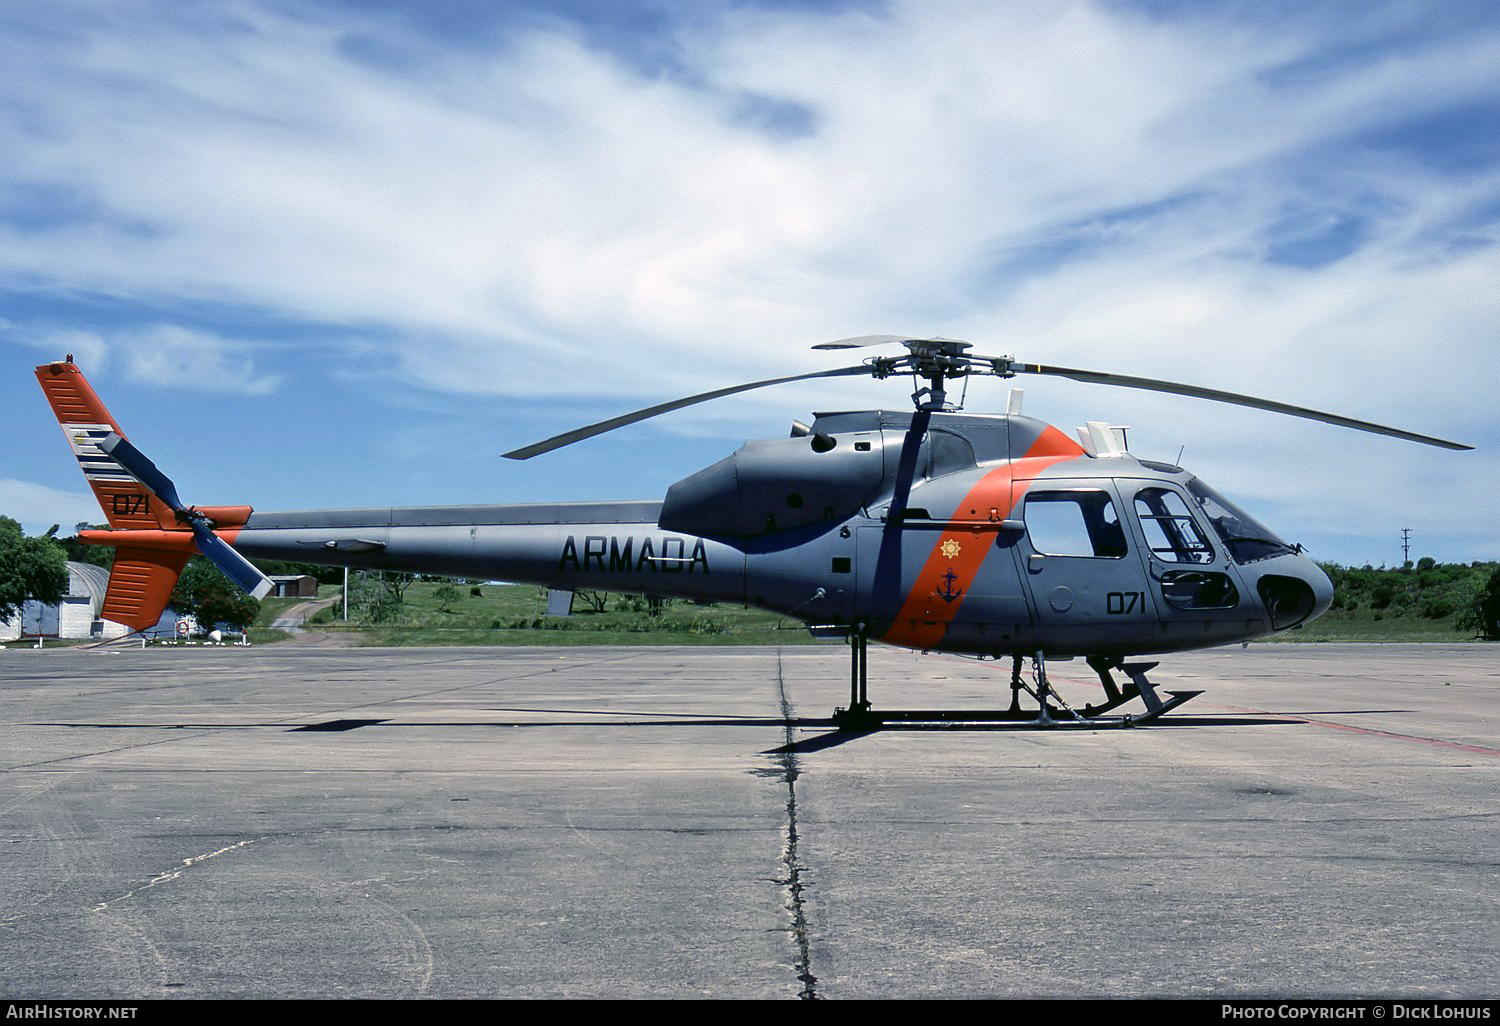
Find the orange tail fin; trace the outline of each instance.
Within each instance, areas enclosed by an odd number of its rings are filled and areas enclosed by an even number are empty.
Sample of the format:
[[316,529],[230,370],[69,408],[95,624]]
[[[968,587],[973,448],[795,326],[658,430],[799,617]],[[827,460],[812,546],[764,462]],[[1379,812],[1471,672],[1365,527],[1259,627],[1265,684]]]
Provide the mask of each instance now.
[[[205,507],[179,513],[104,448],[102,443],[112,435],[126,437],[71,358],[36,367],[37,377],[112,530],[80,532],[79,541],[116,547],[117,551],[101,616],[141,631],[157,625],[188,558],[206,544],[215,551],[209,557],[229,573],[250,566],[247,590],[255,587],[254,577],[264,577],[228,547],[251,513],[250,507]],[[166,489],[175,491],[163,474]]]
[[76,365],[69,360],[36,367],[36,376],[111,527],[115,529],[177,530],[182,528],[172,511],[100,447],[99,443],[112,432],[124,436],[110,414]]

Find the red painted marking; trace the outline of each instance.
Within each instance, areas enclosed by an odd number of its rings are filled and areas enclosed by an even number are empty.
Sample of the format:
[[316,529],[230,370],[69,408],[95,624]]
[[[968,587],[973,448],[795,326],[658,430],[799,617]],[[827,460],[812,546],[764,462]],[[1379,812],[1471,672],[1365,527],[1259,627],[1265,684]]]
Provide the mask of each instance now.
[[1331,721],[1307,720],[1308,722],[1318,726],[1354,733],[1363,734],[1450,748],[1500,758],[1500,750],[1479,746],[1437,739],[1358,727]]
[[993,550],[999,522],[1008,517],[1029,482],[1050,466],[1083,455],[1083,450],[1054,427],[1048,426],[1023,458],[998,466],[981,478],[965,496],[934,545],[892,625],[881,640],[917,650],[936,647],[955,618],[985,558]]
[[1357,734],[1425,744],[1500,758],[1500,749],[1419,736],[1361,727],[1330,721],[1309,718],[1292,713],[1284,713],[1255,709],[1220,706],[1229,711],[1248,714],[1284,717],[1301,721],[1316,726]]

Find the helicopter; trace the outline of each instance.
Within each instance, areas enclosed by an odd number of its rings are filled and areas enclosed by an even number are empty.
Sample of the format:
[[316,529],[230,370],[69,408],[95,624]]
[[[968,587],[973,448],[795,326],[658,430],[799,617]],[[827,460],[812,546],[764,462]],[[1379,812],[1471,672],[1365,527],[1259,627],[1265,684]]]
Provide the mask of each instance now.
[[[1465,444],[1279,402],[1194,385],[979,355],[963,340],[874,334],[814,346],[831,351],[900,346],[904,354],[868,356],[858,364],[729,386],[634,411],[504,453],[524,460],[669,412],[749,390],[816,378],[913,376],[913,409],[819,413],[785,437],[748,441],[731,455],[671,486],[662,500],[257,512],[248,506],[187,506],[169,477],[127,439],[70,357],[37,367],[35,372],[111,528],[81,532],[80,541],[117,548],[103,617],[141,631],[157,623],[187,558],[200,551],[240,587],[260,599],[272,585],[247,557],[465,577],[498,578],[565,591],[591,590],[757,606],[802,622],[817,636],[848,641],[850,702],[832,717],[842,729],[871,728],[902,720],[994,720],[1034,726],[1131,726],[1153,722],[1202,692],[1159,692],[1140,657],[1243,642],[1307,624],[1330,606],[1334,588],[1317,564],[1185,468],[1131,455],[1122,429],[1097,421],[1079,427],[1076,439],[1021,412],[1022,394],[1014,388],[1004,414],[965,413],[949,387],[972,376],[1042,375],[1189,396],[1279,413],[1452,450],[1472,449]],[[868,694],[867,649],[870,640],[911,649],[1011,660],[1010,708],[991,712],[876,709]],[[1048,683],[1046,661],[1079,657],[1099,676],[1105,701],[1075,710]],[[1114,716],[1112,711],[1139,698],[1145,712]],[[1023,690],[1036,708],[1022,709]]]

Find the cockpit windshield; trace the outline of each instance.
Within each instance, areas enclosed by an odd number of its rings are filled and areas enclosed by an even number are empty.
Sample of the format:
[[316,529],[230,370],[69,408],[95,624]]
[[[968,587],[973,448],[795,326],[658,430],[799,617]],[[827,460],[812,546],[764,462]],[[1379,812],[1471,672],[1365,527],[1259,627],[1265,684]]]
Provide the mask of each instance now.
[[1201,480],[1190,476],[1186,483],[1189,491],[1209,520],[1236,562],[1242,565],[1297,551],[1249,515],[1230,502]]

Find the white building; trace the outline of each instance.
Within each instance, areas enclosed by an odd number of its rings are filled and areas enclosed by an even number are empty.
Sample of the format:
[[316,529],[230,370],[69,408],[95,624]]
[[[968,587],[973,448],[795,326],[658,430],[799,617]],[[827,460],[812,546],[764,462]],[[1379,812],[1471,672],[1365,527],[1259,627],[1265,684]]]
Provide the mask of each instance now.
[[129,633],[127,626],[100,619],[109,580],[109,571],[97,565],[70,561],[66,565],[69,578],[67,593],[58,604],[45,604],[37,600],[30,600],[25,603],[19,616],[0,622],[0,641],[11,641],[26,637],[110,640]]

